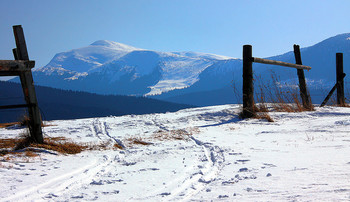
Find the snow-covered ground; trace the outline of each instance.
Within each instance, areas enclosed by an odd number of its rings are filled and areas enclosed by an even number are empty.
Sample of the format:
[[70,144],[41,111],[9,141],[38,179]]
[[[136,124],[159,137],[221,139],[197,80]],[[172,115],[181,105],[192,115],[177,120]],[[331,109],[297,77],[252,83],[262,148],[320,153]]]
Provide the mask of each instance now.
[[[54,121],[50,122],[51,126],[44,128],[45,135],[52,137],[64,136],[76,142],[87,142],[96,143],[109,141],[123,143],[125,150],[112,149],[99,151],[87,151],[74,155],[63,155],[43,150],[39,157],[31,159],[13,159],[9,161],[2,159],[0,169],[0,201],[34,201],[84,201],[88,200],[109,201],[192,201],[321,201],[350,201],[350,108],[331,107],[318,108],[313,112],[291,113],[278,112],[270,113],[275,122],[254,119],[240,120],[238,116],[240,105],[225,105],[202,108],[188,109],[173,113],[74,120]],[[0,129],[2,138],[18,136],[23,129]],[[141,139],[152,144],[148,145],[131,144],[127,141],[131,138]],[[170,137],[184,137],[183,139]]]

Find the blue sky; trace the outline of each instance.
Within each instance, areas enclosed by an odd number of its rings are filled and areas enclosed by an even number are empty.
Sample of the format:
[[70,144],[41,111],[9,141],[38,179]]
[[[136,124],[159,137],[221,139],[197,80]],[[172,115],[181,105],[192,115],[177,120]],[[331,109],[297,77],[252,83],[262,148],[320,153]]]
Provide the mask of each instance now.
[[24,28],[30,59],[36,60],[37,67],[46,65],[56,53],[86,46],[97,40],[106,39],[146,49],[161,51],[192,51],[210,53],[240,58],[243,44],[253,44],[253,55],[257,57],[267,57],[290,51],[295,43],[303,47],[311,46],[327,38],[338,34],[350,32],[349,22],[350,16],[350,0],[295,0],[291,1],[281,0],[142,0],[23,0],[0,0],[0,6],[2,10],[0,14],[0,59],[13,59],[11,49],[15,47],[12,29],[13,25],[21,24]]

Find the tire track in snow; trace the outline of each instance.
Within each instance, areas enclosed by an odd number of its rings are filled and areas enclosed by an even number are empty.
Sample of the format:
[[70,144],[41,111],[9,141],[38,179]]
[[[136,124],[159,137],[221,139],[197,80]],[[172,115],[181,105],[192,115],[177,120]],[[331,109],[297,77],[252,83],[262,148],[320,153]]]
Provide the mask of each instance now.
[[103,126],[102,124],[104,132],[103,134],[104,134],[110,138],[110,139],[114,141],[124,149],[125,149],[125,147],[121,140],[117,139],[118,138],[113,137],[109,134],[108,129],[107,131],[108,126],[106,122],[103,122]]
[[103,140],[102,139],[101,135],[103,135],[102,133],[101,124],[99,120],[98,119],[94,119],[91,126],[91,130],[94,136],[98,138],[99,140]]
[[[17,192],[15,195],[2,199],[3,201],[18,200],[24,198],[27,200],[35,200],[39,198],[46,199],[54,198],[59,199],[68,193],[73,191],[77,188],[88,185],[94,181],[99,181],[99,177],[104,173],[109,171],[109,167],[115,162],[115,159],[118,159],[118,155],[104,155],[98,158],[93,162],[88,165],[82,167],[71,171],[62,175],[53,178],[48,181],[21,192]],[[111,136],[108,131],[108,126],[106,122],[102,122],[98,119],[94,119],[92,123],[91,130],[94,136],[98,138],[101,141],[107,140],[115,142],[124,147],[121,141]]]
[[225,158],[222,150],[219,146],[214,146],[210,143],[204,143],[190,135],[191,140],[197,145],[202,147],[207,162],[203,168],[198,172],[194,173],[183,181],[180,186],[171,192],[171,195],[165,199],[166,201],[171,200],[187,200],[205,188],[207,185],[216,180],[216,177],[220,171],[224,164]]
[[96,159],[93,163],[71,171],[67,173],[53,178],[46,182],[32,187],[26,190],[21,192],[17,192],[16,195],[1,199],[4,201],[19,200],[24,198],[29,201],[36,200],[40,198],[43,199],[48,199],[48,196],[53,196],[58,197],[62,196],[66,192],[70,191],[75,189],[73,188],[84,186],[82,185],[87,184],[102,170],[103,170],[111,164],[113,163],[113,158],[109,156],[104,155],[102,159],[98,160]]
[[108,131],[109,126],[108,128],[107,122],[102,122],[98,119],[94,119],[93,123],[92,121],[91,131],[92,131],[94,136],[96,136],[99,140],[103,141],[104,140],[111,140],[111,141],[116,143],[122,147],[122,148],[126,148],[125,147],[121,140],[118,139],[111,136]]

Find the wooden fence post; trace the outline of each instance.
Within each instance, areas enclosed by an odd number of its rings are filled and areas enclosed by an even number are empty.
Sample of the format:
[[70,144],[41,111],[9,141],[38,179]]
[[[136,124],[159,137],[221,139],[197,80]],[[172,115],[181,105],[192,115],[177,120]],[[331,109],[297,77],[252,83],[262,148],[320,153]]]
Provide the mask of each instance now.
[[243,117],[245,118],[249,118],[254,116],[255,115],[254,104],[254,94],[253,96],[254,90],[253,83],[253,79],[252,62],[253,64],[252,57],[252,46],[250,45],[244,45],[243,48]]
[[[338,81],[333,87],[327,96],[321,104],[320,107],[323,107],[328,101],[334,92],[338,85]],[[346,75],[347,74],[343,73],[342,78],[341,82],[340,80],[339,83],[342,82]]]
[[345,104],[344,87],[344,85],[343,74],[344,74],[343,69],[343,53],[336,53],[336,72],[337,88],[337,104],[341,106],[344,106]]
[[[311,104],[311,100],[309,95],[308,95],[305,78],[303,69],[297,69],[297,73],[299,81],[300,94],[302,101],[302,103],[304,108],[310,110],[312,109]],[[296,64],[302,65],[301,55],[300,53],[300,49],[299,45],[295,45],[293,46],[294,50],[295,60],[296,60]]]
[[[29,127],[32,139],[38,143],[43,143],[43,138],[41,124],[41,117],[37,101],[33,80],[32,74],[30,70],[26,71],[20,73],[20,78],[25,100],[28,106],[29,122]],[[21,25],[13,26],[13,29],[17,48],[13,50],[14,56],[16,60],[29,60],[26,44],[23,31]]]

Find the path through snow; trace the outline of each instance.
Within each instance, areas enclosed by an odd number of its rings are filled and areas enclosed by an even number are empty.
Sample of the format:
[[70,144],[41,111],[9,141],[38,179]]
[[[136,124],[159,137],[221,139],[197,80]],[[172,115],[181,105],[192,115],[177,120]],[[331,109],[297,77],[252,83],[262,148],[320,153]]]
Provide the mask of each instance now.
[[[50,126],[44,128],[45,135],[52,137],[63,136],[82,143],[108,143],[112,145],[117,143],[125,148],[124,150],[113,149],[98,151],[86,151],[79,154],[66,156],[54,153],[40,153],[40,157],[32,159],[17,159],[7,160],[2,157],[0,167],[0,201],[30,200],[75,201],[97,200],[102,201],[122,201],[131,200],[154,201],[228,200],[247,201],[265,201],[278,200],[289,201],[298,200],[327,201],[350,200],[350,130],[350,109],[332,107],[318,108],[313,112],[291,113],[274,112],[269,115],[276,121],[272,123],[257,119],[240,120],[237,115],[241,109],[238,105],[224,105],[211,107],[188,109],[173,113],[123,116],[75,120],[52,121]],[[23,129],[0,129],[3,138],[20,136]],[[129,139],[139,139],[152,144],[146,145],[132,144]]]

